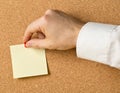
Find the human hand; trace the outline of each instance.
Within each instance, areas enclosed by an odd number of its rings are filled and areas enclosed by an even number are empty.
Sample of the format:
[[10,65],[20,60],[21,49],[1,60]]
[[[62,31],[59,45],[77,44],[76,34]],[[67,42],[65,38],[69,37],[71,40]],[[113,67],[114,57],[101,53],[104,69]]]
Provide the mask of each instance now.
[[[71,16],[69,16],[69,15],[57,10],[47,10],[44,15],[45,16],[43,16],[30,24],[27,28],[24,35],[24,41],[26,45],[27,49],[28,47],[39,48],[54,49],[61,50],[65,50],[73,48],[75,48],[78,34],[80,30],[80,29],[83,25],[83,23],[82,23],[77,19]],[[37,38],[32,38],[32,37],[35,33],[37,36]]]

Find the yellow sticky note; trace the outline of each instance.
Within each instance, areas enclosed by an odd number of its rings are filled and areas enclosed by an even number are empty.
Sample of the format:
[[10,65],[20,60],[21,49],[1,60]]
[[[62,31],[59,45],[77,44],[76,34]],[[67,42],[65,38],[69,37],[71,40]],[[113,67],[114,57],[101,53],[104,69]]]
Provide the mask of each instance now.
[[48,74],[47,65],[46,61],[45,50],[43,49],[27,48],[25,48],[23,44],[19,44],[21,45],[14,45],[10,46],[11,56],[12,62],[13,74],[13,78],[19,78],[32,76],[43,75]]

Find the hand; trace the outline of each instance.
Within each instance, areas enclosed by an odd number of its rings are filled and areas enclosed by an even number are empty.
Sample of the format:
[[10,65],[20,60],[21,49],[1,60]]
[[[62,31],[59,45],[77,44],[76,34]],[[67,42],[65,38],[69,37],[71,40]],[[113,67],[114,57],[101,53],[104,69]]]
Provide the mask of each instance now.
[[[57,10],[47,10],[44,15],[45,16],[43,16],[30,24],[27,28],[24,35],[24,42],[26,43],[26,47],[43,48],[50,49],[65,50],[73,48],[75,48],[78,34],[80,30],[83,25],[83,23],[82,23],[77,19],[69,15]],[[35,34],[36,36],[36,38],[32,38]]]

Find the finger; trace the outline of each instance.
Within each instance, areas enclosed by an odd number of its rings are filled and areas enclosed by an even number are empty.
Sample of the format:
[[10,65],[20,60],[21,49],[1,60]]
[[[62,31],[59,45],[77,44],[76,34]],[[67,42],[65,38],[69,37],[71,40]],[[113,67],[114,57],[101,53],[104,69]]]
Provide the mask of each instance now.
[[40,23],[39,19],[35,21],[28,26],[26,30],[24,36],[24,40],[23,38],[24,42],[25,42],[29,41],[31,38],[33,34],[34,33],[40,31]]
[[46,39],[33,39],[29,40],[26,44],[26,48],[27,47],[30,48],[28,47],[39,48],[47,48],[49,44]]

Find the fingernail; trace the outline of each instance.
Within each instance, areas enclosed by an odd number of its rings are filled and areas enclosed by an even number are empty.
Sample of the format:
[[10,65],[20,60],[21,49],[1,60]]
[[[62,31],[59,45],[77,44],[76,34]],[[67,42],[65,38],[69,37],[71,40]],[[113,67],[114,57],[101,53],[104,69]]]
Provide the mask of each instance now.
[[24,47],[27,48],[26,43],[25,41],[24,43]]

